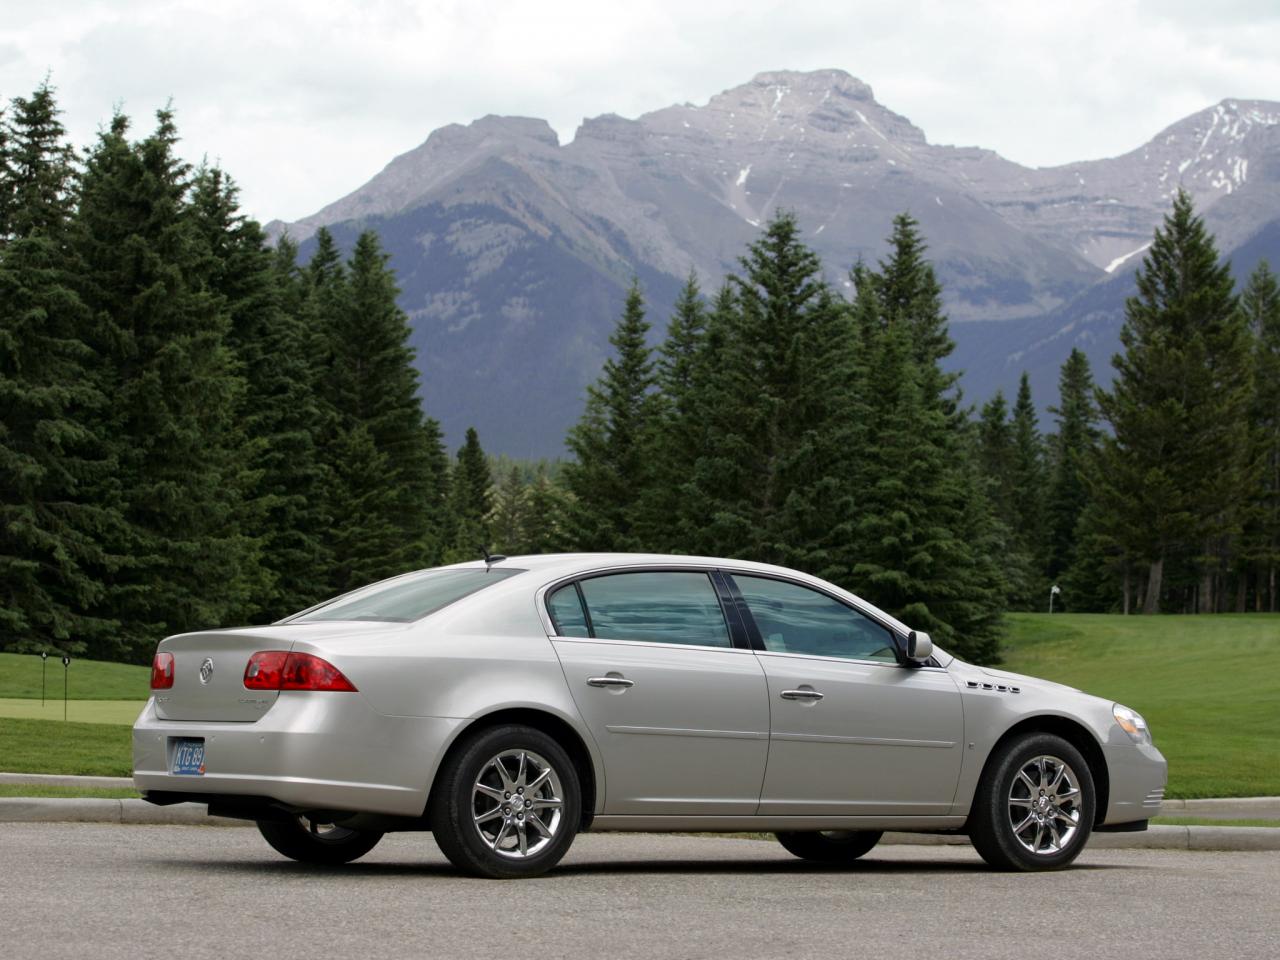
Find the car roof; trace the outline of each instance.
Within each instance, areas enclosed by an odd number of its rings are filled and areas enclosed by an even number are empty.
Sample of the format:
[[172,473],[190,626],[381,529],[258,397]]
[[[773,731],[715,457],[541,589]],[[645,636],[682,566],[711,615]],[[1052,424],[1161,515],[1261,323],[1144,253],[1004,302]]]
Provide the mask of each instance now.
[[[894,626],[904,634],[910,631],[910,627],[860,596],[817,577],[795,569],[761,562],[729,558],[672,554],[602,552],[524,555],[506,557],[491,564],[496,570],[506,567],[527,571],[543,582],[594,572],[636,567],[670,566],[711,567],[746,573],[770,574],[792,580],[807,583],[824,590],[833,591],[872,611]],[[451,565],[453,568],[486,568],[484,559]]]

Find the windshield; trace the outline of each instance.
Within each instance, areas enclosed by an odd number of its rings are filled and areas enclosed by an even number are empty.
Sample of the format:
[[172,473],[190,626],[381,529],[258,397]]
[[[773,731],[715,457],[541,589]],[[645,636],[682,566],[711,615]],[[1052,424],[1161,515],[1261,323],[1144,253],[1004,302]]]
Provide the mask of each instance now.
[[339,597],[321,606],[290,618],[289,623],[329,621],[363,621],[408,622],[420,619],[466,596],[524,571],[510,568],[488,569],[467,568],[435,570],[379,583]]

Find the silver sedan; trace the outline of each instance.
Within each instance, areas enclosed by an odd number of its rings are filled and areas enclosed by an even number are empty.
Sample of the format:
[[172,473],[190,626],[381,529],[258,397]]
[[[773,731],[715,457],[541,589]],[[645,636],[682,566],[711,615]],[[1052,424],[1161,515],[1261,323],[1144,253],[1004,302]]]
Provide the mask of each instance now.
[[465,872],[492,877],[531,877],[556,865],[580,830],[770,831],[799,858],[848,863],[872,849],[885,830],[966,833],[985,861],[999,869],[1040,870],[1064,867],[1077,857],[1093,830],[1142,830],[1161,804],[1168,771],[1140,714],[1125,706],[1049,682],[967,664],[933,645],[929,638],[846,591],[795,570],[736,560],[629,554],[578,554],[505,558],[414,572],[346,594],[272,625],[184,634],[163,640],[153,662],[152,695],[133,730],[134,782],[151,803],[201,802],[215,815],[252,819],[277,852],[305,863],[346,863],[365,854],[389,831],[431,830],[446,857]]

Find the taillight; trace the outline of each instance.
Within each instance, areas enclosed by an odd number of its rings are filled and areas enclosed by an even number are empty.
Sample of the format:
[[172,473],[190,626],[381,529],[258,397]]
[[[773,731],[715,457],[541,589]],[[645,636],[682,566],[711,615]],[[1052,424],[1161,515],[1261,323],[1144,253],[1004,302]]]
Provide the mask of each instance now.
[[150,686],[152,690],[172,689],[174,681],[174,658],[172,654],[165,652],[157,652],[153,659]]
[[357,688],[334,666],[321,658],[307,653],[289,653],[282,651],[262,651],[252,655],[246,667],[243,684],[247,689],[262,690],[278,690],[343,691],[355,692]]

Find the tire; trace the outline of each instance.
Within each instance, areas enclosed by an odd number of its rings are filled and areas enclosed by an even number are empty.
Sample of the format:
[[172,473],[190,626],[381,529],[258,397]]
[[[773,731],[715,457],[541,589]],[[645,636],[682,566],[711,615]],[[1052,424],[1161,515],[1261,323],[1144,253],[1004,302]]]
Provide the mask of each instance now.
[[575,766],[565,750],[545,732],[522,725],[502,725],[477,732],[445,761],[432,791],[429,818],[438,847],[456,868],[470,875],[499,879],[525,878],[540,875],[555,866],[570,847],[581,821],[581,791]]
[[821,831],[817,832],[779,832],[774,835],[784,848],[795,856],[808,861],[832,864],[853,862],[874,848],[883,835],[881,831]]
[[1055,735],[1041,733],[1022,736],[999,748],[978,788],[970,818],[969,833],[972,845],[989,865],[1003,871],[1038,871],[1060,869],[1072,863],[1083,849],[1091,833],[1096,811],[1096,793],[1090,769],[1080,752],[1067,741]]
[[352,830],[333,824],[314,823],[301,816],[286,822],[257,821],[256,825],[271,847],[284,856],[299,862],[320,865],[340,865],[359,859],[375,847],[384,835],[379,832]]

